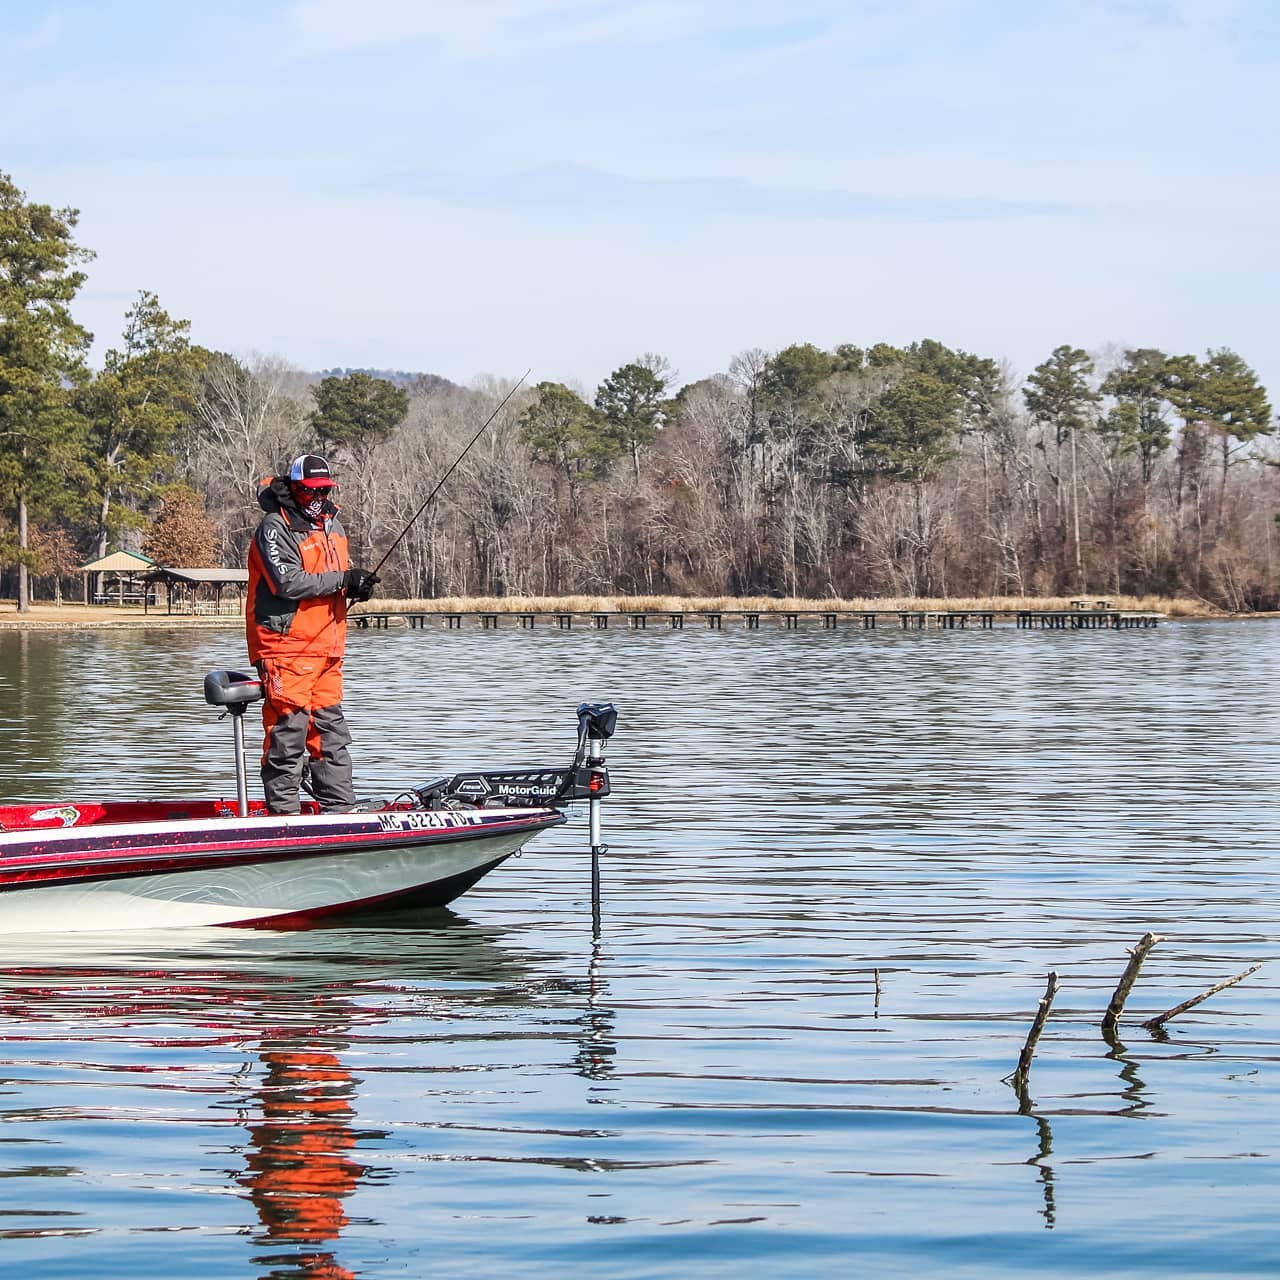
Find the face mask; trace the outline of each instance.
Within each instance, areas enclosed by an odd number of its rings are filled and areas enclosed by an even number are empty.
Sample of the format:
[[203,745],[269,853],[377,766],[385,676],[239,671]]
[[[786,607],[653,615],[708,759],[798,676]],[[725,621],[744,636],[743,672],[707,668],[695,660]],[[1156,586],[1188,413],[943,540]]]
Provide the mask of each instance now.
[[322,490],[296,485],[292,487],[293,496],[306,517],[314,523],[318,523],[324,518],[326,503],[326,493]]

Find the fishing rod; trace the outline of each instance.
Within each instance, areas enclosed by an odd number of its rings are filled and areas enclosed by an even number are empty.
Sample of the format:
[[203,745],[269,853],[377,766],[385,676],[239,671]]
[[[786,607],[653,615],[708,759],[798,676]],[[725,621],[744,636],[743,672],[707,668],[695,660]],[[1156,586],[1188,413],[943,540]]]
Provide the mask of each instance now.
[[529,375],[531,368],[524,373],[503,398],[441,478],[426,499],[410,519],[397,537],[371,572],[376,577],[392,553],[408,533],[410,529],[425,511],[454,471],[481,436]]

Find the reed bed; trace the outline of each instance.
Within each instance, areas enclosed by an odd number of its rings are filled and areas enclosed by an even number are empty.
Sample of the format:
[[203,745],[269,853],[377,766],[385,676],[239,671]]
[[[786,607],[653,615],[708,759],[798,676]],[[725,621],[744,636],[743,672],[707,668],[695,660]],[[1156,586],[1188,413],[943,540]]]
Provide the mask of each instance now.
[[[770,613],[824,611],[925,611],[1014,612],[1022,610],[1071,610],[1073,597],[856,598],[742,597],[718,596],[711,597],[591,595],[574,595],[561,597],[450,597],[431,599],[376,599],[358,608],[371,612],[487,613],[518,613],[522,612],[586,614],[612,612],[660,613],[677,612],[753,612]],[[1117,610],[1160,613],[1170,617],[1219,617],[1228,615],[1203,602],[1186,598],[1166,598],[1155,596],[1104,596]]]

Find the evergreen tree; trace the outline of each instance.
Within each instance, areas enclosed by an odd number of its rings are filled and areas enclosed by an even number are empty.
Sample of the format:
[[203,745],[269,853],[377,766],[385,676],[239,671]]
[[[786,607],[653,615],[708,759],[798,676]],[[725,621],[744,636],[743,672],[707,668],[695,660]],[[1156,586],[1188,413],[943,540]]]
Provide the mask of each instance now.
[[390,439],[408,415],[409,397],[406,388],[358,369],[340,377],[326,377],[312,390],[317,407],[309,419],[324,454],[336,450],[347,455],[353,465],[342,480],[345,492],[353,498],[344,511],[344,521],[351,544],[353,563],[364,562],[378,535],[378,484],[373,459],[378,446]]
[[614,371],[598,388],[594,404],[608,425],[608,430],[631,456],[635,480],[639,481],[639,454],[656,439],[666,411],[666,380],[640,362],[633,362]]
[[156,295],[143,289],[126,315],[121,346],[107,351],[103,369],[80,399],[88,425],[88,441],[94,474],[94,495],[97,505],[96,535],[97,555],[102,556],[122,528],[141,528],[146,523],[142,510],[152,490],[173,468],[172,447],[179,428],[192,410],[193,375],[205,355],[189,345],[190,322],[173,318],[162,308]]
[[1002,378],[996,362],[990,359],[976,356],[959,349],[951,349],[932,338],[910,344],[905,353],[907,367],[914,371],[931,375],[954,389],[960,398],[960,430],[982,429],[988,421],[1002,389]]
[[1026,405],[1033,418],[1052,427],[1056,449],[1049,474],[1054,485],[1061,543],[1065,549],[1068,542],[1068,506],[1063,497],[1064,474],[1063,445],[1070,444],[1070,514],[1076,586],[1081,592],[1087,590],[1080,521],[1078,435],[1092,424],[1093,409],[1101,397],[1088,382],[1095,366],[1085,350],[1061,344],[1029,377],[1023,394]]
[[911,372],[878,398],[872,409],[865,446],[879,473],[918,486],[934,476],[956,453],[960,411],[963,401],[957,389],[930,372]]
[[601,413],[563,384],[543,381],[534,388],[536,398],[519,419],[521,435],[534,460],[549,465],[559,481],[563,481],[568,490],[570,517],[576,520],[579,507],[579,492],[583,478],[603,474],[618,453],[619,439],[605,430],[605,419]]
[[1190,408],[1198,420],[1210,428],[1219,438],[1223,484],[1232,458],[1239,447],[1273,430],[1271,407],[1253,369],[1233,350],[1222,348],[1208,352],[1200,367],[1200,377],[1193,387],[1189,401],[1184,396],[1182,408]]
[[79,213],[30,202],[8,175],[0,171],[0,504],[11,515],[17,534],[0,540],[0,558],[19,567],[18,610],[29,610],[28,570],[33,560],[28,537],[29,511],[52,505],[72,487],[77,464],[78,421],[69,402],[67,386],[85,377],[83,358],[92,336],[71,318],[69,306],[86,277],[77,267],[93,257],[72,239]]
[[763,389],[766,395],[776,403],[796,404],[813,394],[836,368],[837,361],[828,353],[809,343],[792,345],[781,350],[769,360],[763,382]]
[[1163,415],[1166,402],[1168,356],[1156,349],[1132,349],[1125,352],[1124,362],[1110,373],[1100,387],[1101,393],[1115,398],[1115,406],[1099,421],[1098,430],[1115,455],[1120,456],[1136,453],[1140,460],[1142,481],[1145,486],[1150,482],[1156,459],[1168,448],[1171,438],[1169,423]]
[[404,420],[408,412],[409,398],[406,390],[385,379],[374,377],[362,371],[354,371],[343,377],[326,377],[313,389],[317,408],[310,418],[322,450],[327,452],[333,447],[345,448],[359,465],[365,464],[372,449],[391,434]]
[[1048,360],[1037,366],[1028,379],[1024,394],[1026,405],[1033,418],[1054,427],[1056,445],[1060,446],[1069,439],[1072,432],[1086,429],[1091,423],[1091,410],[1101,396],[1089,386],[1088,376],[1093,372],[1093,363],[1084,349],[1062,345],[1055,349]]
[[958,389],[931,373],[912,371],[881,395],[873,406],[869,420],[865,449],[880,473],[911,485],[913,525],[907,544],[912,562],[911,579],[924,594],[931,594],[930,558],[934,537],[925,516],[924,484],[939,472],[945,463],[956,455],[962,397]]

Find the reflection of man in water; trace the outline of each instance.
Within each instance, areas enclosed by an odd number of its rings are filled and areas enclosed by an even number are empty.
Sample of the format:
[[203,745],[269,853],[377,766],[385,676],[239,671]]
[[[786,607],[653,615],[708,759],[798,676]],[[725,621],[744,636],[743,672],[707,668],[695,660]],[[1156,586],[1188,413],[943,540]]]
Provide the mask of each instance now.
[[[315,1246],[336,1240],[348,1220],[341,1203],[356,1187],[366,1167],[345,1155],[356,1145],[357,1136],[350,1126],[355,1083],[335,1054],[304,1046],[265,1049],[260,1056],[267,1069],[259,1094],[262,1103],[261,1122],[250,1127],[252,1149],[247,1158],[249,1172],[239,1180],[248,1190],[265,1230],[265,1241]],[[297,1270],[291,1274],[323,1280],[354,1280],[354,1274],[339,1265],[327,1249],[290,1258]],[[284,1259],[270,1258],[273,1267]]]

